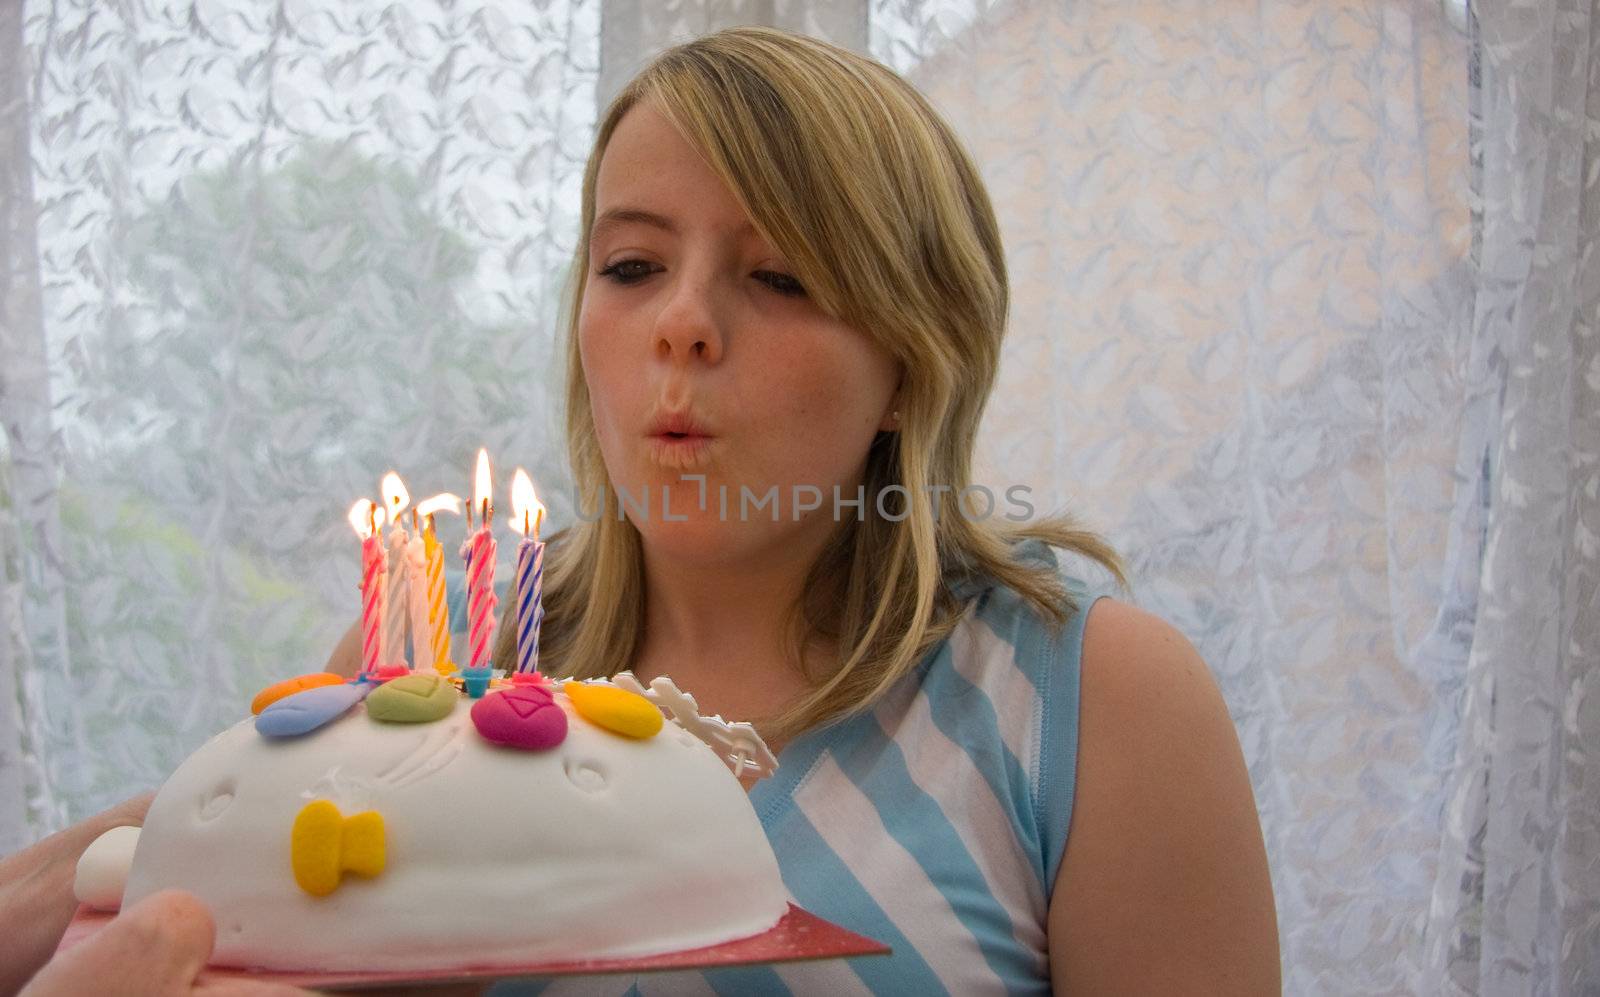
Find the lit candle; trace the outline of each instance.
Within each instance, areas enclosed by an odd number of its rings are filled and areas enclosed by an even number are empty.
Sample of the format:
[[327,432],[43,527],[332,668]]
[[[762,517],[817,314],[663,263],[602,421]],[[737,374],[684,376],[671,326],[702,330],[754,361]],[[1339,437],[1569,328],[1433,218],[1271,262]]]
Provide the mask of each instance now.
[[468,649],[467,666],[461,670],[465,690],[470,697],[479,698],[486,694],[492,670],[487,667],[478,668],[471,665],[471,645],[470,634],[473,603],[472,570],[472,555],[476,529],[474,525],[473,506],[477,500],[466,507],[467,534],[461,545],[459,553],[465,564],[468,582],[467,594],[468,606]]
[[380,666],[395,669],[405,669],[406,605],[409,595],[406,549],[410,539],[403,525],[402,514],[410,502],[409,494],[399,476],[392,471],[383,477],[381,486],[388,522],[392,525],[388,539],[388,566],[391,576],[387,586],[388,590],[385,611],[383,648]]
[[[443,550],[435,532],[434,514],[443,511],[461,514],[461,499],[456,495],[443,493],[420,503],[414,511],[422,520],[420,538],[424,563],[423,576],[427,647],[427,658],[423,659],[418,636],[413,635],[414,654],[419,668],[422,660],[431,661],[435,670],[441,674],[449,674],[455,670],[449,655],[450,631],[445,579],[443,569]],[[412,580],[414,587],[418,579],[414,573]],[[414,602],[413,619],[417,619]],[[419,541],[414,539],[413,546]]]
[[376,673],[380,660],[385,589],[385,558],[381,536],[384,511],[368,499],[362,499],[354,503],[349,512],[349,521],[362,540],[362,558],[363,566],[361,586],[362,596],[362,664],[361,673],[363,677]]
[[419,520],[419,510],[415,506],[411,512],[412,526],[411,535],[403,550],[405,569],[404,576],[408,592],[407,601],[410,624],[411,665],[413,670],[423,669],[431,665],[431,629],[427,593],[426,543]]
[[469,668],[486,669],[490,664],[491,640],[495,625],[495,610],[497,599],[493,589],[496,545],[490,528],[493,514],[491,472],[486,450],[480,450],[475,477],[474,506],[479,515],[478,529],[471,534],[467,548],[469,639]]
[[525,471],[519,467],[515,473],[512,491],[513,520],[511,525],[523,535],[518,547],[516,581],[517,674],[537,675],[538,666],[538,641],[542,614],[542,564],[545,545],[537,539],[544,508],[537,498],[531,480]]

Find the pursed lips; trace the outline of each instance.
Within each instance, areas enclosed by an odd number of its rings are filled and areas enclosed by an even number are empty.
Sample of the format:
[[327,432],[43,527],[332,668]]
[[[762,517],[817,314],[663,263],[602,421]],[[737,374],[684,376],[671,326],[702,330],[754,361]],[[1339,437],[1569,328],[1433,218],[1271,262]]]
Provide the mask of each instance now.
[[660,467],[676,471],[693,471],[708,464],[716,439],[713,424],[708,421],[691,404],[674,408],[660,407],[649,423],[646,435],[651,460]]

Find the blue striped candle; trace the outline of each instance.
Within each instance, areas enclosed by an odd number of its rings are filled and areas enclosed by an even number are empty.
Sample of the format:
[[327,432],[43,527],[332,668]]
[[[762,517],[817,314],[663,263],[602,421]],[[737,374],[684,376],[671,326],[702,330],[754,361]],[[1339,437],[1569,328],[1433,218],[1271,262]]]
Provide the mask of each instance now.
[[518,658],[517,672],[531,674],[538,671],[538,641],[543,612],[541,603],[542,579],[542,563],[545,544],[534,537],[525,537],[518,546],[516,585],[517,654]]

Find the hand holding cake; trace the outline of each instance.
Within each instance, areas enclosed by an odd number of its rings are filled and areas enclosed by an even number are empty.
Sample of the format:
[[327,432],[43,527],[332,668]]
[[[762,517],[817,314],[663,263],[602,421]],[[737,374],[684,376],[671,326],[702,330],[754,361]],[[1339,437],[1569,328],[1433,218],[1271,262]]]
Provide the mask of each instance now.
[[165,890],[152,895],[130,908],[99,934],[55,958],[21,990],[22,997],[70,997],[114,992],[125,997],[175,997],[189,994],[231,997],[310,997],[310,991],[267,981],[232,980],[221,984],[200,980],[212,951],[215,929],[209,910],[195,896],[176,890]]

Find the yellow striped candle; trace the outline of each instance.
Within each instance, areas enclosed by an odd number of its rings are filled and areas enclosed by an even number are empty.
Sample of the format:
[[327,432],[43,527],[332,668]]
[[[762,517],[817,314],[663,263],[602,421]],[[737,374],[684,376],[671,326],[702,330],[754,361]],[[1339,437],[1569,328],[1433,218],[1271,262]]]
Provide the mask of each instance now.
[[429,657],[436,671],[446,675],[453,673],[456,669],[450,658],[450,627],[447,596],[443,565],[443,550],[435,530],[434,513],[441,511],[447,511],[460,515],[461,501],[457,495],[443,493],[420,503],[416,510],[423,518],[422,536],[426,583],[427,629],[427,642]]

